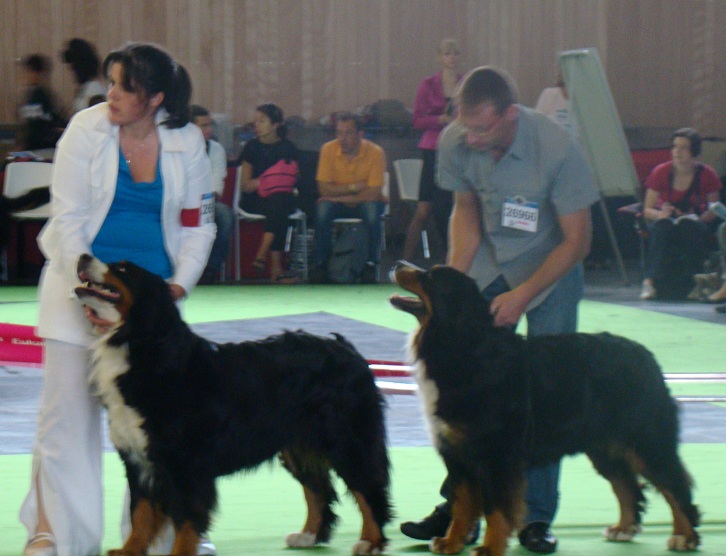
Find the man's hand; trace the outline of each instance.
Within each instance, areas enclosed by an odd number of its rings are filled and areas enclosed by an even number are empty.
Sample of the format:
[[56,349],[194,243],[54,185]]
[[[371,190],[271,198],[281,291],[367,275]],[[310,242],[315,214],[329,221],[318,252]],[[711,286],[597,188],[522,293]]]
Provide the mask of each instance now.
[[490,311],[494,319],[494,325],[498,327],[511,326],[516,326],[524,312],[530,300],[516,288],[494,298],[490,305]]

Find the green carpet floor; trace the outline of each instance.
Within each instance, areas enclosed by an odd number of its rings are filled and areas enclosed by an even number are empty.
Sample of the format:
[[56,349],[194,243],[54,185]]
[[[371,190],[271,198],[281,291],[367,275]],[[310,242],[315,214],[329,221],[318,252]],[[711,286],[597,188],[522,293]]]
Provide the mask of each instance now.
[[[386,300],[398,288],[390,285],[368,286],[260,286],[240,287],[228,286],[198,287],[185,304],[184,316],[191,323],[246,319],[323,311],[404,332],[416,327],[413,318],[392,308]],[[276,465],[247,476],[221,480],[219,484],[221,495],[220,510],[211,533],[221,555],[258,554],[290,554],[284,547],[284,535],[302,525],[304,506],[300,489],[290,477]],[[561,482],[562,500],[555,530],[560,537],[559,555],[598,556],[603,555],[638,556],[665,554],[669,517],[663,498],[652,494],[644,532],[634,543],[616,544],[603,542],[600,531],[616,519],[616,504],[606,482],[596,475],[584,457],[566,459]],[[606,303],[583,301],[580,312],[580,329],[585,332],[608,331],[640,341],[655,353],[667,373],[724,372],[723,347],[726,343],[726,326]],[[426,546],[407,539],[398,532],[399,520],[423,517],[437,500],[436,492],[444,469],[432,448],[396,448],[392,450],[393,470],[393,499],[398,517],[387,530],[391,541],[390,554],[428,553]],[[682,446],[683,456],[698,485],[694,495],[704,514],[702,555],[726,555],[726,476],[723,472],[726,444],[691,444]],[[30,468],[30,455],[0,457],[0,556],[16,556],[21,550],[26,534],[17,519],[17,511],[28,484]],[[116,454],[106,455],[106,549],[118,546],[123,473]],[[0,289],[0,322],[34,325],[37,317],[36,290],[31,287],[8,287]],[[340,507],[341,524],[331,546],[315,549],[316,554],[349,554],[361,521],[348,497]],[[670,387],[677,394],[726,394],[726,384],[685,384]],[[513,543],[511,555],[530,554]]]
[[[219,481],[220,508],[210,534],[222,556],[291,554],[284,546],[284,535],[300,528],[304,519],[304,503],[300,487],[279,465],[263,466],[254,474],[232,476]],[[664,554],[670,519],[666,504],[659,495],[649,491],[650,506],[644,521],[644,531],[633,543],[617,544],[604,542],[601,531],[616,520],[616,503],[607,483],[596,475],[585,457],[566,458],[562,471],[560,512],[554,529],[560,538],[559,556],[639,556]],[[401,535],[397,527],[400,520],[422,517],[437,500],[436,490],[443,473],[443,466],[432,448],[393,448],[391,452],[393,465],[392,492],[397,517],[387,530],[390,554],[428,553],[426,546]],[[705,518],[701,530],[703,545],[700,555],[726,555],[726,523],[724,519],[724,494],[726,490],[726,477],[722,472],[726,445],[683,445],[682,455],[697,484],[694,496]],[[30,455],[0,457],[0,556],[17,556],[21,552],[26,533],[17,520],[17,510],[25,493],[29,477]],[[124,483],[122,468],[116,454],[107,454],[105,470],[106,500],[106,533],[104,549],[118,547],[120,536],[118,528]],[[345,495],[337,510],[342,520],[330,545],[315,549],[314,554],[348,554],[357,537],[361,521],[352,499]],[[514,555],[530,554],[513,542],[510,553]]]

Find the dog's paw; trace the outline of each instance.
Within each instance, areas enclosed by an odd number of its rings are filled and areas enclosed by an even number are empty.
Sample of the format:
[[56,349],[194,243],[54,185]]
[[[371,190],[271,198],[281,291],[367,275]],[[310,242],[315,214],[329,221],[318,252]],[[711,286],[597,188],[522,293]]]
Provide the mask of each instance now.
[[699,543],[698,538],[689,538],[684,535],[673,535],[668,539],[667,546],[668,549],[675,552],[688,552],[697,550]]
[[603,532],[604,537],[609,541],[614,542],[631,542],[635,536],[642,531],[641,525],[637,524],[628,527],[614,526],[606,528]]
[[378,555],[383,554],[383,548],[379,546],[374,544],[368,540],[360,539],[353,547],[352,552],[353,556],[374,555]]
[[484,546],[479,546],[481,547],[476,547],[471,550],[471,555],[474,556],[492,556],[493,554],[488,547]]
[[448,538],[434,537],[430,543],[430,552],[438,554],[458,554],[464,549],[465,545],[462,541],[454,541]]
[[285,539],[287,546],[291,548],[307,548],[315,546],[316,542],[316,535],[312,533],[302,531],[288,534]]

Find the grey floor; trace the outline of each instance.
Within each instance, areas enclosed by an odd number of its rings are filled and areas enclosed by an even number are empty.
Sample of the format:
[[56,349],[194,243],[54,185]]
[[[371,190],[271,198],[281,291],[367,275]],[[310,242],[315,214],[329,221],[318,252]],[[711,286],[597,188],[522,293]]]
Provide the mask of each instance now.
[[[192,326],[196,332],[218,342],[250,340],[287,330],[302,328],[313,333],[325,335],[334,330],[348,337],[368,360],[400,361],[404,359],[403,348],[406,342],[405,333],[322,312],[299,316],[266,318],[221,323],[205,323]],[[0,455],[31,453],[39,396],[42,386],[42,371],[38,369],[19,368],[0,368]],[[422,446],[430,444],[417,397],[413,395],[387,395],[387,422],[389,442],[392,446]],[[726,429],[722,426],[726,419],[726,408],[704,403],[689,403],[682,406],[682,441],[687,442],[726,442]],[[616,303],[643,305],[637,298],[639,290],[637,286],[608,286],[591,276],[587,289],[587,298]],[[693,318],[710,321],[714,310],[710,306],[693,304]],[[653,310],[683,314],[683,304],[654,304],[647,305]],[[109,451],[113,449],[106,436],[105,446]],[[723,320],[725,315],[716,315]]]

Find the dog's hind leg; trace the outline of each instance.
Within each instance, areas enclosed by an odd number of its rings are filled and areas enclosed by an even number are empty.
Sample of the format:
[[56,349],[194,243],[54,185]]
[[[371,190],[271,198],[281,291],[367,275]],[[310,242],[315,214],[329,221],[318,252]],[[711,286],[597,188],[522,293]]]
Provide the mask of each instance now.
[[[356,500],[363,520],[360,538],[353,548],[353,554],[380,554],[388,543],[382,528],[390,521],[392,513],[388,494],[389,482],[389,464],[383,435],[375,442],[367,445],[367,449],[356,452],[352,448],[346,452],[346,458],[337,458],[332,463],[333,468],[344,482]],[[366,446],[363,442],[359,446]]]
[[319,543],[329,542],[337,517],[332,510],[332,506],[337,500],[337,495],[332,485],[329,468],[319,457],[311,454],[303,454],[297,451],[283,451],[280,456],[283,466],[302,484],[307,508],[306,520],[300,532],[287,534],[286,543],[289,547],[296,548],[311,547]]
[[642,475],[647,479],[661,492],[671,509],[673,517],[673,532],[667,544],[669,550],[682,552],[696,550],[700,543],[700,539],[696,529],[700,521],[699,511],[692,501],[692,480],[682,463],[675,449],[662,448],[656,458],[643,459]]
[[[635,471],[630,463],[619,450],[608,453],[602,452],[588,452],[588,456],[599,474],[608,480],[618,501],[620,514],[618,523],[606,528],[603,533],[608,541],[619,542],[627,542],[632,540],[635,535],[641,531],[641,517],[645,507],[645,499]],[[619,453],[620,457],[613,454]]]

